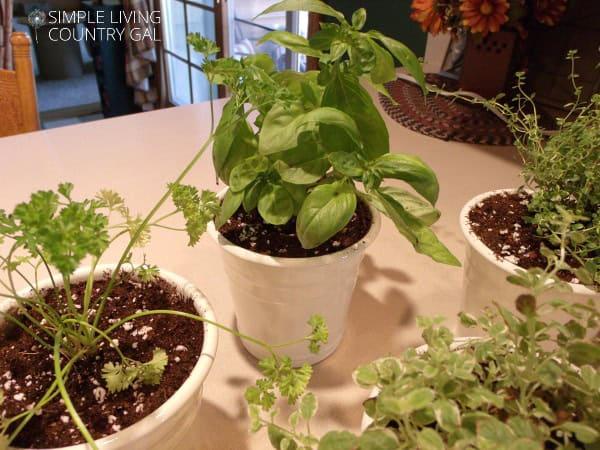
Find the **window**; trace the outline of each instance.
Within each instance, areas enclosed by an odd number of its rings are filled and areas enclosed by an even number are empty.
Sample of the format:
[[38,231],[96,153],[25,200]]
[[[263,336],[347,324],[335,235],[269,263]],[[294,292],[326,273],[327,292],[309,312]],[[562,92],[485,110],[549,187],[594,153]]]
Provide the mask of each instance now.
[[[279,70],[290,69],[302,71],[306,70],[306,57],[289,51],[270,42],[258,45],[258,41],[267,33],[274,30],[286,30],[306,36],[308,31],[308,13],[301,12],[285,13],[276,13],[254,19],[256,15],[279,0],[161,0],[163,31],[163,53],[166,69],[170,103],[179,105],[202,102],[210,98],[210,87],[206,78],[199,69],[204,58],[192,50],[186,41],[187,33],[196,32],[216,41],[226,55],[238,58],[257,53],[268,53],[275,62]],[[217,89],[213,86],[213,96],[217,98]],[[225,35],[230,48],[224,46]]]
[[[208,100],[210,96],[210,87],[208,81],[199,69],[203,61],[203,56],[193,51],[186,41],[187,34],[197,32],[218,42],[217,33],[217,18],[218,12],[213,0],[162,0],[161,4],[162,8],[164,58],[167,74],[170,102],[176,105],[196,103]],[[217,97],[217,89],[213,86],[213,95]]]

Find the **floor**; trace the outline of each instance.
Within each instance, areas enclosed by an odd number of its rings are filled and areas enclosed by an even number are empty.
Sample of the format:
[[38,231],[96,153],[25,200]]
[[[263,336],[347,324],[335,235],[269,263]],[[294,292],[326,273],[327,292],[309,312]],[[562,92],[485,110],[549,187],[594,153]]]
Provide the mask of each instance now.
[[80,77],[70,78],[62,80],[49,80],[37,79],[38,105],[43,128],[46,129],[59,127],[102,119],[100,99],[95,73],[88,73]]

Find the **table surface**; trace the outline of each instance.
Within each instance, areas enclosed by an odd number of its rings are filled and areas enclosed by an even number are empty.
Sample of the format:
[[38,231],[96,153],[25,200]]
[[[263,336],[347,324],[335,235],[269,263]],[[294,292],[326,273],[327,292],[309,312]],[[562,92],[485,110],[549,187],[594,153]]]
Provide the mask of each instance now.
[[[209,104],[197,104],[88,123],[0,139],[0,178],[4,187],[0,196],[0,208],[9,210],[35,190],[53,188],[61,181],[74,182],[76,197],[91,196],[100,189],[109,188],[123,194],[132,211],[147,212],[164,191],[166,184],[174,179],[209,135],[210,123]],[[461,300],[462,269],[438,264],[414,252],[410,244],[397,233],[391,221],[384,219],[379,237],[367,251],[352,300],[346,334],[338,350],[325,361],[315,366],[311,387],[319,398],[320,410],[312,426],[318,435],[333,429],[359,430],[362,412],[361,403],[369,393],[353,384],[351,376],[354,367],[382,356],[397,353],[423,342],[414,321],[417,315],[445,314],[451,327],[455,323]],[[464,243],[459,227],[458,212],[470,198],[485,191],[519,185],[520,164],[512,147],[493,147],[441,141],[412,132],[395,122],[382,111],[390,132],[392,151],[419,155],[438,175],[441,189],[438,206],[443,215],[434,228],[441,240],[462,260],[464,252]],[[189,449],[217,450],[269,449],[265,431],[249,434],[243,390],[257,378],[256,362],[232,336],[221,332],[217,358],[206,382],[196,438]],[[186,235],[166,232],[154,232],[152,242],[145,250],[149,262],[180,274],[195,283],[208,297],[221,323],[234,325],[234,312],[226,278],[216,244],[206,235],[195,248],[187,247]],[[217,189],[210,153],[206,153],[184,181],[204,188]],[[107,254],[106,263],[117,257],[117,248]],[[217,102],[219,112],[223,100]]]

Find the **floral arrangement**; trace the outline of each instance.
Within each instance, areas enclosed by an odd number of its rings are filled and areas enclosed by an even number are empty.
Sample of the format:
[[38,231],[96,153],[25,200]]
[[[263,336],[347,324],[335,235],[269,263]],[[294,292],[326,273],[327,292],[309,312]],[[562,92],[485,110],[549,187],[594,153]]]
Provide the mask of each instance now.
[[518,31],[522,37],[526,37],[526,23],[531,19],[548,26],[553,26],[557,24],[567,9],[567,0],[412,0],[412,7],[411,19],[420,24],[422,30],[436,35],[441,32],[449,32],[456,33],[463,30],[476,34],[485,35],[507,29],[513,29]]

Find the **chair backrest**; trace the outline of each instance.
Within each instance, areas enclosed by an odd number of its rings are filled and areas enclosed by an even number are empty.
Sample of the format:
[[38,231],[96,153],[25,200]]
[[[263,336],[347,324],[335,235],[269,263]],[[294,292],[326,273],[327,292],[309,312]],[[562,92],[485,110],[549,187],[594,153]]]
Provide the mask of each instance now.
[[31,41],[27,34],[20,32],[14,32],[11,37],[11,41],[15,70],[0,70],[0,137],[23,133],[40,129],[35,82],[30,51]]

